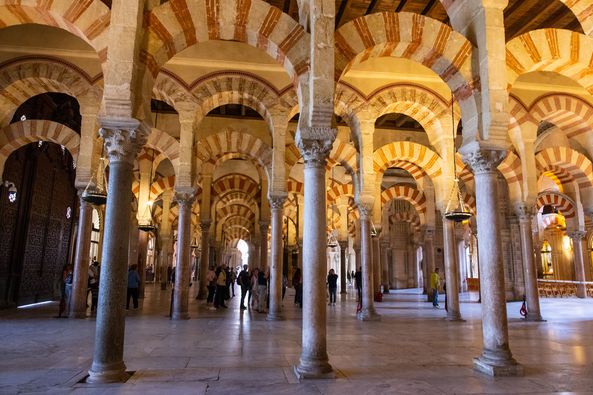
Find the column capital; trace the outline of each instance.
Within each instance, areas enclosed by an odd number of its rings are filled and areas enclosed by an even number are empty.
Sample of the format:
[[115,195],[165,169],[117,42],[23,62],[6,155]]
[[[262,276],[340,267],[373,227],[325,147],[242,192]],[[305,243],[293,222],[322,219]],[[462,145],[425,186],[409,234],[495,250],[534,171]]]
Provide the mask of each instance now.
[[506,150],[487,149],[478,147],[462,153],[463,161],[470,166],[474,174],[484,174],[493,172],[506,156],[507,152]]
[[266,230],[269,226],[270,222],[265,220],[261,220],[259,221],[260,229],[266,228]]
[[384,249],[385,249],[389,248],[390,244],[389,240],[382,239],[380,242],[381,247]]
[[296,138],[296,144],[303,157],[304,161],[305,167],[321,168],[325,167],[327,158],[332,149],[336,134],[336,130],[330,127],[312,127],[307,129],[306,136],[319,136],[319,138],[301,138],[301,131],[298,132]]
[[534,206],[523,202],[521,202],[515,206],[515,211],[520,221],[531,221],[534,214]]
[[348,240],[340,240],[342,241],[338,241],[338,243],[341,249],[347,249],[348,247]]
[[273,195],[275,196],[270,196],[268,197],[270,208],[273,210],[282,210],[287,197],[286,195]]
[[98,134],[103,138],[106,150],[110,163],[119,162],[124,162],[132,164],[140,150],[146,143],[150,132],[145,125],[134,119],[122,120],[104,119],[100,120],[101,127]]
[[428,240],[433,240],[434,236],[435,230],[431,228],[427,228],[425,229],[424,230],[424,237],[425,241]]
[[207,232],[211,229],[210,228],[212,221],[209,219],[205,220],[201,220],[199,225],[202,232]]
[[178,204],[180,206],[187,206],[191,207],[192,206],[194,202],[196,197],[194,193],[176,191],[175,194],[175,200]]
[[568,232],[568,236],[575,242],[579,242],[580,241],[586,236],[586,232],[585,231],[577,230],[576,231],[572,231]]

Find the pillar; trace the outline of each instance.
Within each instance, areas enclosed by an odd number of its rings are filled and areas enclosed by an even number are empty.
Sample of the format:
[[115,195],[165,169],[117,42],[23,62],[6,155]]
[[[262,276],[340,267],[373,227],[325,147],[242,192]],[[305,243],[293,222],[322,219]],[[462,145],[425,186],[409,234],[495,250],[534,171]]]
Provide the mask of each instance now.
[[269,198],[271,213],[271,251],[270,274],[270,291],[269,310],[267,320],[283,320],[284,318],[282,311],[282,285],[283,263],[282,228],[282,217],[284,205],[286,198],[285,196],[275,196]]
[[525,295],[528,313],[525,319],[529,321],[542,321],[538,289],[536,264],[534,258],[534,252],[532,235],[533,205],[522,204],[517,207],[517,213],[519,218],[519,222],[521,238],[521,245],[523,265],[525,288]]
[[390,289],[389,278],[389,250],[390,246],[388,240],[382,240],[381,245],[381,261],[382,273],[383,293],[388,294]]
[[103,246],[101,274],[93,359],[87,382],[94,383],[121,382],[125,380],[127,376],[123,359],[125,324],[125,303],[127,290],[128,248],[130,229],[130,204],[132,197],[133,164],[136,156],[147,139],[147,133],[138,129],[139,123],[133,119],[127,122],[120,120],[108,126],[108,122],[103,120],[100,134],[104,141],[110,165],[105,220],[105,232]]
[[575,271],[575,277],[576,281],[581,283],[577,285],[577,298],[587,298],[586,287],[584,283],[585,279],[585,272],[583,254],[583,239],[587,232],[579,231],[573,231],[569,233],[569,237],[572,239],[573,245],[573,251]]
[[177,257],[174,291],[174,295],[172,315],[172,320],[180,320],[189,319],[188,308],[188,304],[191,262],[191,212],[194,199],[194,195],[189,193],[176,193],[175,198],[178,204],[178,212]]
[[69,318],[86,318],[87,302],[88,273],[90,261],[89,253],[90,249],[92,226],[92,205],[80,198],[82,190],[78,192],[80,202],[76,246],[76,251],[72,287],[72,298],[70,305]]
[[148,232],[142,231],[138,231],[138,249],[137,247],[138,254],[138,271],[140,276],[139,293],[139,298],[144,298],[145,290],[146,276],[146,272],[148,253]]
[[304,205],[302,259],[303,291],[302,326],[302,350],[299,362],[294,371],[298,378],[321,378],[334,376],[327,352],[326,327],[326,308],[325,304],[326,296],[325,282],[326,274],[326,198],[325,169],[327,158],[332,147],[332,141],[318,140],[308,140],[296,139],[304,160]]
[[462,320],[460,311],[459,292],[459,274],[458,263],[456,257],[456,253],[455,230],[454,223],[443,216],[444,257],[447,307],[447,320],[457,321]]
[[346,282],[347,278],[347,272],[348,268],[346,266],[347,262],[346,261],[346,257],[348,246],[348,240],[343,240],[339,241],[340,251],[340,294],[347,294],[347,286]]
[[504,272],[502,243],[500,231],[501,226],[498,203],[498,192],[497,167],[504,157],[505,152],[485,149],[475,149],[464,154],[464,161],[470,165],[475,177],[476,201],[477,213],[476,217],[479,244],[480,280],[482,316],[483,348],[482,354],[473,360],[476,369],[492,376],[510,376],[522,374],[522,368],[512,356],[509,344],[504,278]]
[[434,229],[426,229],[424,236],[423,261],[424,285],[424,290],[427,296],[427,301],[432,303],[432,292],[430,292],[430,276],[433,271],[435,267],[434,248]]
[[206,281],[207,272],[210,265],[210,230],[211,220],[202,220],[200,223],[201,232],[200,273],[199,284],[198,299],[206,299],[208,292]]
[[366,321],[375,320],[380,320],[380,315],[376,313],[374,306],[373,295],[373,279],[374,281],[373,272],[372,251],[370,209],[365,207],[359,206],[360,218],[360,233],[361,249],[362,271],[362,307],[357,316],[358,319]]
[[381,292],[381,261],[380,244],[379,235],[372,237],[372,243],[373,251],[372,255],[373,265],[373,296]]
[[269,222],[267,221],[261,220],[259,224],[260,224],[260,240],[261,238],[260,247],[260,270],[266,271],[268,268],[268,234]]
[[171,227],[169,218],[172,193],[169,189],[162,194],[162,207],[163,207],[159,232],[159,236],[161,240],[161,290],[166,290],[168,281],[168,268],[170,263],[169,254],[171,243]]

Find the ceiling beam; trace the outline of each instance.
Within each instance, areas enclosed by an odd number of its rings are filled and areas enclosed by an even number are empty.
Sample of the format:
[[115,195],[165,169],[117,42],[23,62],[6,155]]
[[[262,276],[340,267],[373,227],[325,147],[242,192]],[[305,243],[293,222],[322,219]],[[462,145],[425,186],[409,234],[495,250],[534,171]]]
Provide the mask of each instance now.
[[403,9],[407,1],[408,0],[400,0],[400,1],[397,7],[396,8],[395,12],[401,12]]
[[436,1],[437,0],[430,0],[421,13],[422,15],[426,15],[430,12],[434,5]]
[[371,1],[366,11],[365,15],[368,15],[373,13],[374,11],[374,9],[378,1],[379,0],[371,0]]
[[342,0],[338,11],[336,14],[335,21],[335,25],[337,29],[340,25],[340,22],[345,13],[347,15],[352,3],[352,0]]

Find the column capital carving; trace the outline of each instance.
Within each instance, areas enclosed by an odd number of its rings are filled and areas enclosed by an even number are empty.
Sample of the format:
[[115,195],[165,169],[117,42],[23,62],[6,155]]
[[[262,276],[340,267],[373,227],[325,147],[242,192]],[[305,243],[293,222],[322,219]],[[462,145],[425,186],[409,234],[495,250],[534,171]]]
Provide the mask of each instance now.
[[269,226],[270,222],[265,220],[261,220],[259,221],[260,229],[266,228],[266,231]]
[[381,247],[384,249],[385,249],[389,248],[390,244],[389,240],[384,239],[383,238],[380,242]]
[[585,231],[577,230],[575,231],[568,232],[568,236],[575,241],[579,241],[583,239],[586,236],[586,232]]
[[177,192],[179,191],[175,192],[175,200],[178,204],[180,206],[187,207],[187,206],[191,207],[192,206],[194,202],[196,197],[194,193],[184,192]]
[[150,132],[138,121],[134,119],[126,120],[114,120],[102,119],[99,134],[104,140],[106,152],[109,159],[110,163],[121,162],[132,164],[140,150],[146,143]]
[[205,220],[202,220],[199,225],[202,232],[208,232],[210,228],[212,221],[209,219]]
[[436,230],[428,228],[424,230],[424,239],[425,241],[430,240],[432,241],[434,239],[434,235],[435,231]]
[[338,243],[341,249],[343,250],[348,248],[348,241],[346,240],[340,240],[342,241],[338,241]]
[[515,206],[515,211],[520,221],[531,221],[534,213],[534,209],[533,205],[530,205],[526,203],[520,203]]
[[305,134],[314,138],[301,138],[302,131],[299,130],[296,137],[296,144],[303,157],[304,161],[305,167],[321,168],[325,167],[327,158],[332,149],[336,134],[336,130],[330,127],[311,127],[306,129]]
[[268,197],[270,208],[273,210],[282,210],[284,206],[284,204],[286,200],[286,196],[270,196]]
[[504,150],[500,150],[478,148],[462,153],[463,161],[470,166],[474,174],[483,174],[493,172],[506,156],[507,152]]

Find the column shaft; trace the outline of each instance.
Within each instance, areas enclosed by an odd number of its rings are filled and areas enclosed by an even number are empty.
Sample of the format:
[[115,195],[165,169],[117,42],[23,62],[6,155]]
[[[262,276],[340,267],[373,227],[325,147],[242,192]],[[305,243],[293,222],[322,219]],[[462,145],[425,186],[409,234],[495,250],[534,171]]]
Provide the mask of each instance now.
[[170,264],[169,256],[169,252],[171,241],[169,235],[161,235],[161,258],[160,256],[161,262],[161,290],[166,290],[168,281],[168,268]]
[[519,213],[519,221],[521,237],[521,242],[525,288],[525,294],[528,312],[525,318],[530,321],[541,321],[542,319],[540,308],[537,279],[537,272],[535,264],[531,224],[532,224],[532,214],[529,206],[523,206]]
[[580,282],[577,286],[577,298],[587,298],[586,287],[584,283],[585,279],[585,272],[583,254],[583,237],[585,236],[585,232],[579,231],[574,231],[569,234],[573,242],[573,251],[575,271],[575,277],[576,281]]
[[375,312],[373,297],[373,271],[372,252],[371,231],[370,214],[366,213],[366,211],[371,211],[362,208],[358,208],[361,213],[360,220],[360,233],[361,249],[362,271],[362,307],[357,316],[359,320],[379,320],[380,316]]
[[447,306],[447,319],[452,320],[461,320],[459,297],[459,273],[456,255],[455,230],[453,222],[443,217],[444,254],[446,288]]
[[347,287],[346,283],[347,277],[346,256],[348,245],[348,241],[339,241],[340,249],[340,294],[347,294]]
[[433,230],[427,230],[425,235],[423,255],[424,263],[423,261],[424,284],[424,290],[427,296],[427,301],[432,302],[432,292],[430,292],[430,275],[434,270],[434,249]]
[[285,197],[270,197],[271,217],[271,251],[270,274],[270,294],[268,320],[280,320],[284,319],[282,312],[282,281],[283,257],[282,234],[282,216]]
[[193,200],[193,196],[186,193],[177,193],[176,198],[179,209],[178,220],[177,251],[177,259],[174,289],[174,295],[172,317],[173,320],[181,320],[189,318],[188,309],[189,285],[190,281],[191,257],[191,211]]
[[260,247],[260,270],[267,271],[268,267],[268,233],[269,223],[266,221],[260,221],[260,236],[261,240]]
[[92,227],[92,206],[80,198],[79,220],[78,224],[76,246],[76,250],[72,288],[72,299],[70,303],[70,310],[69,314],[70,318],[86,318],[87,301],[88,274],[90,259],[89,255],[90,249]]
[[203,221],[200,223],[201,231],[201,242],[200,265],[200,273],[199,284],[198,299],[206,299],[208,294],[206,279],[208,269],[210,265],[210,227],[211,221]]
[[379,236],[374,236],[376,237],[372,237],[372,241],[373,251],[372,255],[373,263],[373,296],[381,292],[381,262],[380,243]]
[[388,294],[390,289],[389,280],[389,243],[382,242],[381,247],[381,259],[382,275],[383,293]]

